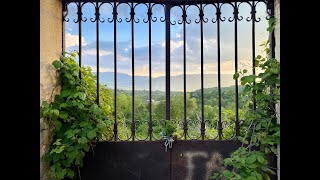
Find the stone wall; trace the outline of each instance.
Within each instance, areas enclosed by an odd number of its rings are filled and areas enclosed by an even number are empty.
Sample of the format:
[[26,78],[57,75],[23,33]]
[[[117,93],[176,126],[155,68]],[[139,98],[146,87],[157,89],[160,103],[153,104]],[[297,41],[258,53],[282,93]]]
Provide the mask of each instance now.
[[[62,52],[62,9],[61,0],[41,0],[40,3],[40,101],[40,105],[43,100],[52,101],[55,94],[59,92],[59,88],[57,78],[57,74],[51,64],[55,60],[59,59]],[[47,174],[48,168],[47,164],[43,160],[43,156],[46,152],[50,143],[51,137],[51,133],[48,128],[48,124],[46,120],[40,118],[40,180],[47,179]]]

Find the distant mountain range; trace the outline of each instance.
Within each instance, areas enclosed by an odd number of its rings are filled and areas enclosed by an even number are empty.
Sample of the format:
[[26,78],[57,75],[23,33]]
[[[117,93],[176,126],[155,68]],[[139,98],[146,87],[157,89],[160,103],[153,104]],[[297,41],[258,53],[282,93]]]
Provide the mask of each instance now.
[[[193,91],[201,89],[201,74],[191,74],[186,76],[187,91]],[[132,76],[122,73],[117,73],[117,89],[131,90],[132,86]],[[149,90],[149,76],[135,76],[135,90]],[[183,75],[178,75],[176,76],[171,76],[170,83],[171,81],[171,91],[183,91]],[[101,72],[100,75],[100,83],[105,84],[110,88],[114,87],[114,72]],[[204,74],[204,88],[214,87],[218,87],[218,74]],[[152,78],[152,91],[165,91],[165,76],[159,76],[161,77]],[[221,87],[226,87],[235,85],[235,81],[233,79],[233,74],[221,74]]]

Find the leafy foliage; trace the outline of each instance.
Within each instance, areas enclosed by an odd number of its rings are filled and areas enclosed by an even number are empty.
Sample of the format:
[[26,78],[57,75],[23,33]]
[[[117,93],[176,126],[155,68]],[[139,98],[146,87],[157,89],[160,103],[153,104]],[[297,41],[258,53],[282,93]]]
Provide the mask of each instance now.
[[177,127],[177,125],[171,120],[165,120],[162,126],[162,132],[163,132],[165,136],[172,137],[176,131]]
[[[270,55],[270,51],[269,46],[270,42],[269,40],[259,46],[264,46],[265,57],[258,55],[255,59],[255,68],[263,71],[257,75],[246,75],[247,70],[242,70],[239,74],[235,74],[234,77],[236,79],[242,76],[240,80],[242,85],[244,86],[244,92],[251,96],[254,96],[256,101],[256,109],[253,108],[253,101],[249,102],[248,106],[251,107],[244,114],[245,119],[241,127],[241,136],[237,138],[244,144],[238,150],[231,154],[231,157],[224,160],[224,166],[234,167],[232,171],[228,170],[214,174],[210,179],[227,179],[256,180],[269,179],[270,174],[274,175],[276,173],[268,165],[267,157],[271,154],[277,154],[276,147],[280,142],[280,126],[277,122],[277,113],[273,104],[280,102],[280,63]],[[270,33],[274,28],[276,19],[272,18],[269,21],[269,28],[267,29]]]
[[[110,128],[111,122],[108,118],[108,114],[112,111],[105,103],[109,104],[110,99],[104,96],[101,98],[105,101],[100,107],[95,103],[96,95],[96,77],[92,75],[90,68],[79,67],[75,60],[77,54],[72,52],[71,53],[67,53],[58,60],[55,61],[51,64],[58,70],[60,77],[62,90],[60,94],[55,96],[53,103],[49,103],[43,100],[41,107],[41,118],[47,118],[53,131],[53,140],[46,158],[50,165],[49,175],[52,180],[68,178],[74,178],[76,173],[83,164],[83,158],[93,144],[93,143],[105,136],[110,136],[107,133]],[[101,87],[101,91],[106,91],[106,87]],[[82,78],[79,77],[79,72],[81,71]]]

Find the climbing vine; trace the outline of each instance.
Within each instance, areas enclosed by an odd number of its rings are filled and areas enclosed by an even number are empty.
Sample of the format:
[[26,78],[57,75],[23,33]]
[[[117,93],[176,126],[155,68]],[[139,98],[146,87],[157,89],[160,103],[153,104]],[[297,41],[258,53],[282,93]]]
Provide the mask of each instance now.
[[[95,101],[96,96],[95,92],[96,84],[96,77],[91,73],[91,69],[88,67],[79,67],[75,60],[77,53],[71,52],[72,53],[67,53],[58,60],[54,61],[52,64],[59,73],[60,80],[62,89],[60,94],[55,96],[54,101],[50,103],[46,101],[41,102],[41,118],[47,118],[53,133],[53,139],[48,152],[45,157],[49,164],[50,165],[49,176],[52,180],[76,177],[76,173],[79,172],[79,168],[83,166],[83,158],[88,151],[93,147],[95,142],[103,136],[108,136],[108,130],[111,124],[111,120],[108,119],[107,112],[111,111],[108,107],[103,104],[99,107]],[[79,77],[80,71],[82,78]]]
[[[211,179],[253,180],[270,179],[269,175],[275,175],[275,168],[269,166],[268,157],[277,154],[277,146],[280,142],[280,126],[277,122],[277,113],[274,105],[280,102],[280,62],[271,56],[271,53],[269,48],[270,42],[268,38],[267,42],[260,44],[264,47],[265,57],[258,55],[255,59],[255,69],[262,71],[257,75],[245,75],[248,71],[244,69],[234,75],[234,79],[240,78],[241,85],[245,86],[244,91],[249,97],[254,95],[256,103],[256,108],[254,108],[253,101],[249,101],[247,105],[249,107],[245,113],[245,117],[244,121],[241,125],[241,135],[237,138],[242,142],[242,146],[237,150],[231,154],[231,157],[224,160],[224,165],[233,170],[224,170],[211,176]],[[268,22],[270,27],[266,30],[272,33],[276,23],[274,18],[270,18]]]

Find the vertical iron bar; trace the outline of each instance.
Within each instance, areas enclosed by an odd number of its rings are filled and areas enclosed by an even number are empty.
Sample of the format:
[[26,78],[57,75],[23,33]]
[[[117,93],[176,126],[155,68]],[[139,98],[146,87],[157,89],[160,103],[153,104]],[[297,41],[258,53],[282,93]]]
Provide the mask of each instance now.
[[99,15],[100,17],[99,10],[98,1],[96,1],[96,42],[97,58],[97,85],[96,94],[97,92],[96,97],[96,102],[99,106]]
[[184,138],[186,141],[187,135],[188,126],[187,128],[187,122],[186,117],[187,119],[187,114],[186,93],[186,12],[185,5],[183,5],[183,44],[184,42],[183,46],[184,60],[183,58],[184,72],[183,76],[184,78]]
[[[82,9],[81,0],[79,0],[78,13],[79,33],[79,65],[80,69],[82,65],[81,59],[82,61]],[[79,76],[81,80],[81,71],[79,71]]]
[[[252,62],[253,70],[252,68],[253,74],[254,75],[256,74],[255,69],[255,18],[256,20],[255,15],[255,1],[253,0],[252,3],[252,9],[251,13],[252,21]],[[257,93],[253,92],[253,109],[255,112],[256,108],[256,101],[255,94]],[[255,86],[255,82],[253,82],[254,87]]]
[[166,5],[165,3],[165,17],[166,25],[165,23],[166,33],[166,120],[170,120],[170,14],[171,4],[167,3]]
[[152,139],[152,130],[153,132],[152,125],[152,101],[151,103],[152,97],[152,91],[151,87],[152,83],[151,68],[152,67],[151,60],[151,55],[152,57],[151,50],[151,24],[152,18],[151,20],[152,14],[151,3],[149,3],[148,14],[149,23],[148,24],[149,30],[148,34],[149,32],[149,134],[150,142]]
[[219,106],[219,111],[218,116],[219,114],[218,128],[218,132],[219,140],[223,139],[222,138],[222,128],[221,111],[221,77],[220,72],[221,74],[220,63],[220,17],[221,13],[220,10],[220,6],[218,2],[217,4],[218,8],[217,9],[217,36],[218,42],[217,40],[218,46],[217,45],[218,53],[218,90],[219,100],[218,98]]
[[204,113],[204,91],[203,86],[204,82],[203,73],[203,15],[202,4],[200,4],[200,15],[199,13],[200,19],[200,26],[201,44],[201,136],[202,140],[204,140],[205,132]]
[[114,141],[117,141],[117,131],[118,133],[117,124],[117,53],[116,55],[117,51],[116,37],[117,19],[117,9],[116,0],[114,2],[113,12],[114,28],[114,121],[115,119],[114,126],[114,137],[115,137]]
[[[238,28],[238,22],[237,24],[238,19],[238,15],[237,2],[235,2],[234,11],[235,29],[235,63],[235,73],[238,73],[238,32],[237,34]],[[239,97],[238,90],[238,79],[236,79],[235,82],[235,95],[236,111],[236,115],[235,126],[236,136],[239,136],[240,134],[239,116],[239,104],[238,95]]]
[[132,46],[132,123],[131,127],[132,135],[132,141],[134,141],[135,135],[135,104],[134,106],[135,98],[135,84],[134,71],[135,73],[134,66],[134,8],[133,1],[131,4],[131,28]]

